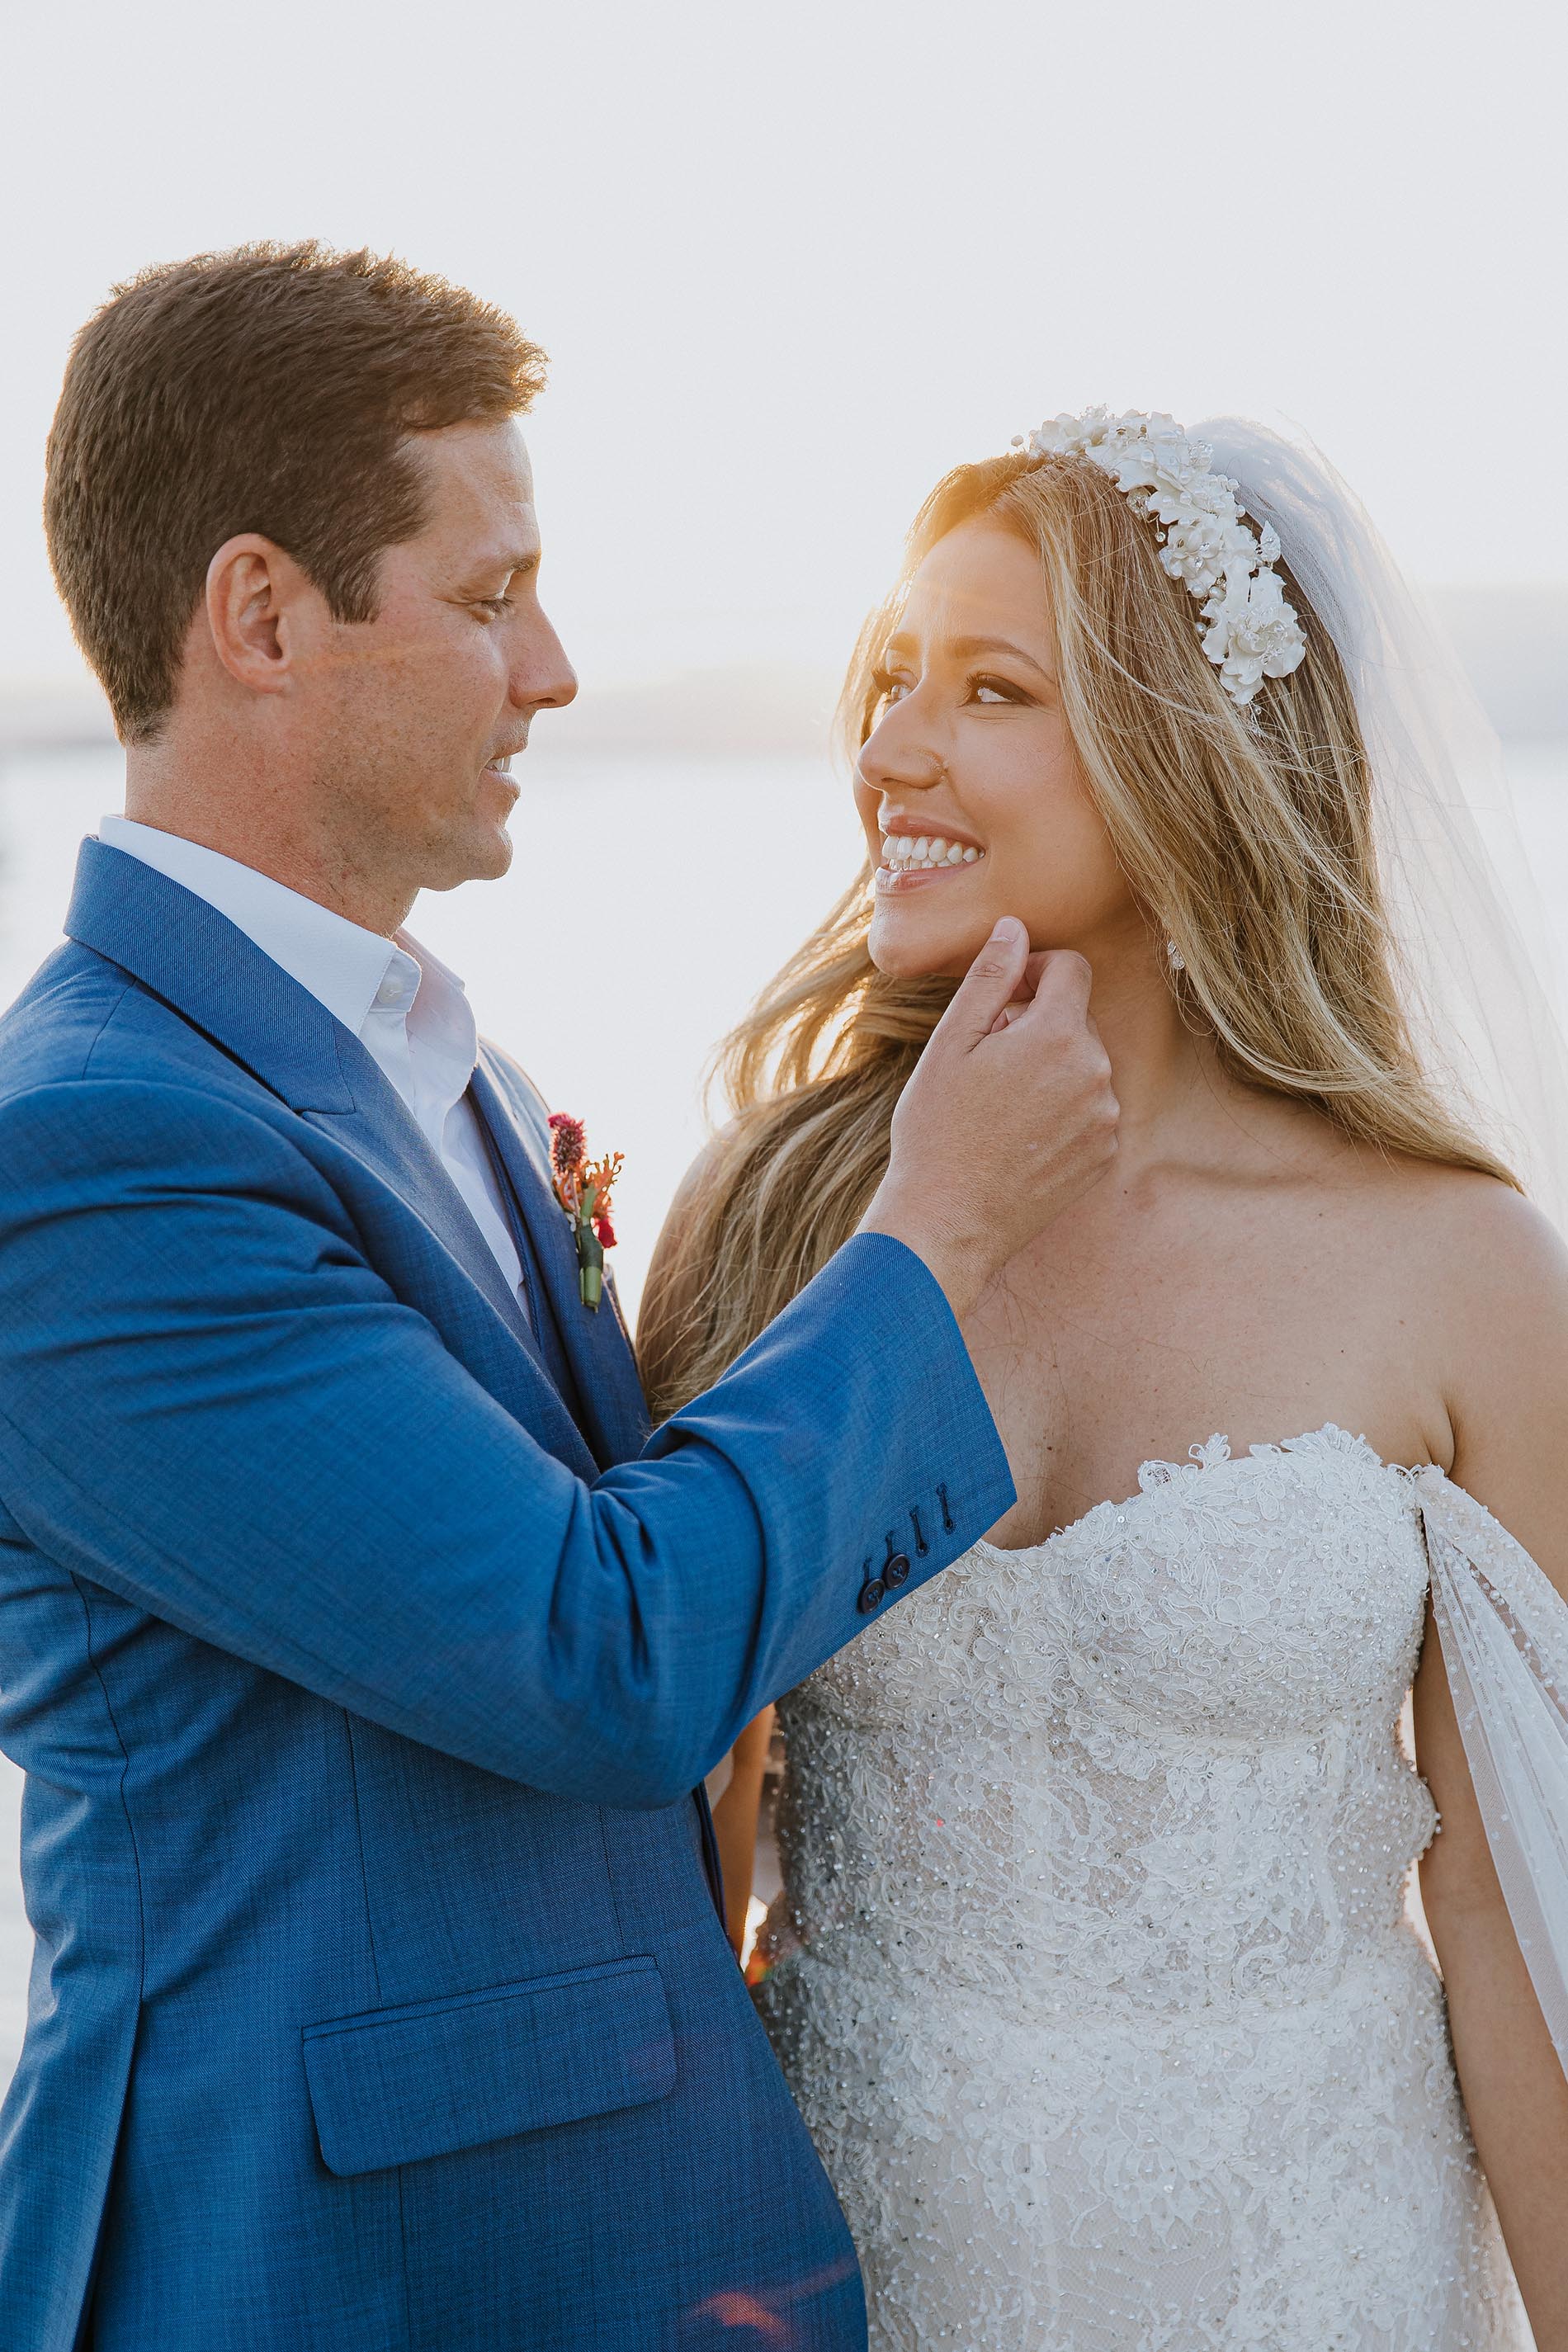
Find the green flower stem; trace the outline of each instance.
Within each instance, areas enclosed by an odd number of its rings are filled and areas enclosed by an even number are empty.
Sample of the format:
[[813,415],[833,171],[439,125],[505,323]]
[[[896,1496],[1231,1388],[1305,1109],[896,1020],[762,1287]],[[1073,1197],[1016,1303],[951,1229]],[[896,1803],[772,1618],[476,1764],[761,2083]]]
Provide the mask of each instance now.
[[604,1252],[588,1217],[584,1216],[574,1226],[579,1265],[580,1296],[584,1306],[596,1312],[599,1307],[603,1289]]

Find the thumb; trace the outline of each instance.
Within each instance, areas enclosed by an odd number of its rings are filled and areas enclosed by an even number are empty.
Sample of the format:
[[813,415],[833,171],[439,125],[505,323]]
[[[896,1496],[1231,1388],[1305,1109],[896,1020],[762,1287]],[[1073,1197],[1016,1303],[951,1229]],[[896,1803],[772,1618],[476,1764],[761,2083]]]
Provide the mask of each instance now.
[[966,1051],[991,1032],[1023,977],[1028,955],[1028,936],[1024,923],[1013,916],[999,917],[993,933],[974,961],[938,1026],[935,1036],[950,1038]]

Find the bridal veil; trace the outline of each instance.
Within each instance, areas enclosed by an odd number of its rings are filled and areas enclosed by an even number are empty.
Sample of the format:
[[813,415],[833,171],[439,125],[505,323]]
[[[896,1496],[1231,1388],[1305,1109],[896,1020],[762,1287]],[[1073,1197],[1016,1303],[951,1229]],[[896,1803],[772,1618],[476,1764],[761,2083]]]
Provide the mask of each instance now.
[[[1390,897],[1418,1047],[1430,1070],[1561,1231],[1568,1234],[1568,1065],[1553,947],[1521,844],[1500,745],[1452,649],[1406,584],[1357,499],[1319,452],[1245,420],[1221,417],[1194,427],[1251,518],[1278,530],[1287,565],[1333,638],[1351,681],[1373,769],[1380,865]],[[1476,1793],[1509,1911],[1556,2051],[1568,2072],[1568,1605],[1524,1550],[1481,1506],[1433,1466],[1414,1475],[1428,1549],[1434,1614]]]

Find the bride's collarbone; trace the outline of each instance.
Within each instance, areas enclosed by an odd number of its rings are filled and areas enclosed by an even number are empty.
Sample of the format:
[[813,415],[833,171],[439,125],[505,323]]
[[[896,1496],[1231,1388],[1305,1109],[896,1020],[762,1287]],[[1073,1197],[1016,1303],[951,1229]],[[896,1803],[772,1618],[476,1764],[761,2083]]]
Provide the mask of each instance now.
[[1454,1442],[1440,1391],[1391,1330],[1348,1345],[1227,1349],[1219,1335],[1112,1340],[1096,1348],[1081,1337],[1028,1373],[1016,1365],[1003,1374],[982,1360],[977,1367],[1013,1471],[1018,1500],[991,1536],[1009,1548],[1037,1543],[1102,1502],[1125,1500],[1139,1491],[1139,1472],[1148,1462],[1183,1462],[1217,1435],[1239,1456],[1257,1444],[1279,1444],[1333,1424],[1366,1440],[1384,1462],[1449,1464]]
[[1447,1463],[1452,1448],[1436,1339],[1420,1307],[1417,1274],[1311,1255],[1306,1263],[1246,1251],[1183,1266],[1139,1258],[1097,1269],[1092,1261],[1038,1266],[987,1299],[971,1334],[975,1362],[1011,1462],[1019,1500],[991,1535],[1010,1549],[1037,1543],[1102,1501],[1121,1501],[1137,1492],[1140,1467],[1150,1461],[1180,1461],[1217,1433],[1239,1454],[1254,1444],[1278,1444],[1333,1423],[1366,1439],[1385,1461]]

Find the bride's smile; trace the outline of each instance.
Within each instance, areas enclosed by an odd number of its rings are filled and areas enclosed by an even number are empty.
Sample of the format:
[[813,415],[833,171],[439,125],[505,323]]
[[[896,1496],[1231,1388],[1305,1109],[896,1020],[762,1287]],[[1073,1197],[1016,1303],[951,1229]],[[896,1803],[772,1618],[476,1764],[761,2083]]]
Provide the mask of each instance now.
[[925,829],[918,828],[916,821],[887,815],[875,885],[879,889],[910,888],[927,877],[947,877],[977,862],[985,854],[978,845],[963,841],[956,834],[938,834],[928,816]]

